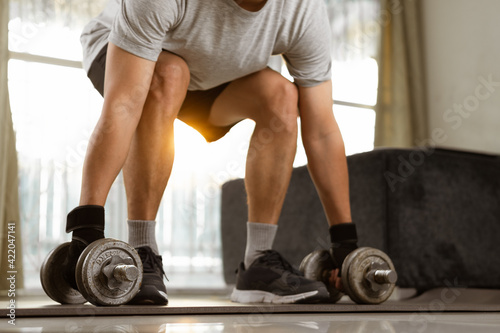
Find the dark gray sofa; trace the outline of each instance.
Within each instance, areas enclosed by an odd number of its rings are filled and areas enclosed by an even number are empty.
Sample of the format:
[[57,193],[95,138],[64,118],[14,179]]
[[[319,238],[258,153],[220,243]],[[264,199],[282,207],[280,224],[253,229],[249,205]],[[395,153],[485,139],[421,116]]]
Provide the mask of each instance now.
[[[392,258],[399,275],[398,286],[406,288],[426,289],[453,286],[483,288],[500,288],[500,156],[495,156],[440,149],[377,149],[370,152],[348,156],[352,215],[358,229],[359,245],[380,248]],[[299,167],[294,170],[280,219],[274,247],[285,256],[297,268],[303,257],[314,250],[329,247],[328,228],[321,204],[306,167]],[[243,257],[245,247],[247,212],[243,180],[239,179],[224,183],[222,193],[221,222],[224,272],[225,281],[229,284],[235,284],[234,271]]]

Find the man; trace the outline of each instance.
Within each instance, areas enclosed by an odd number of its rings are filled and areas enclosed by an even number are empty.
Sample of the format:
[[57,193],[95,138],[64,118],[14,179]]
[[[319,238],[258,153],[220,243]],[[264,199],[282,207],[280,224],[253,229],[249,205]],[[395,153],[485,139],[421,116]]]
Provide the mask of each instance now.
[[[131,303],[138,304],[166,304],[168,300],[163,282],[163,271],[154,233],[156,214],[171,171],[174,156],[173,123],[177,117],[195,128],[209,141],[219,140],[234,124],[244,119],[254,119],[255,125],[247,158],[245,182],[248,200],[247,244],[244,261],[238,269],[237,284],[231,299],[238,302],[313,302],[328,299],[328,293],[322,283],[305,279],[272,248],[278,220],[291,174],[297,139],[297,117],[300,113],[303,142],[308,158],[308,166],[323,204],[329,222],[334,248],[332,255],[339,268],[346,255],[356,247],[356,232],[350,216],[347,169],[343,141],[332,112],[331,71],[329,25],[323,0],[111,0],[103,12],[86,27],[82,36],[85,67],[92,82],[104,97],[102,114],[92,135],[84,165],[80,205],[68,215],[67,232],[73,231],[73,239],[64,267],[66,279],[74,286],[74,265],[78,256],[89,242],[104,237],[104,205],[111,185],[122,167],[128,202],[129,243],[137,249],[144,263],[145,274],[141,290]],[[283,54],[294,82],[290,82],[267,66],[271,54]],[[330,282],[341,288],[336,270],[332,275]],[[269,131],[273,133],[272,140],[260,140]]]

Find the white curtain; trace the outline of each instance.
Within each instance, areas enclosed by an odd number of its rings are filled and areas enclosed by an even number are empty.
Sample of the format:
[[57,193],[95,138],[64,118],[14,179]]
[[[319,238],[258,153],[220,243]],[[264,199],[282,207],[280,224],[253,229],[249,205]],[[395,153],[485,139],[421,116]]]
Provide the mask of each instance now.
[[379,89],[377,105],[377,117],[375,141],[375,146],[406,147],[412,147],[422,145],[428,138],[428,120],[427,99],[425,85],[422,34],[422,0],[382,0],[382,8],[384,15],[382,23],[382,44],[379,61]]
[[0,271],[3,277],[0,281],[0,290],[7,290],[11,288],[10,283],[5,276],[16,275],[15,284],[17,289],[21,289],[23,285],[22,262],[22,242],[18,195],[18,172],[16,148],[9,100],[7,71],[8,67],[8,30],[9,4],[7,0],[0,3],[0,62],[0,229]]

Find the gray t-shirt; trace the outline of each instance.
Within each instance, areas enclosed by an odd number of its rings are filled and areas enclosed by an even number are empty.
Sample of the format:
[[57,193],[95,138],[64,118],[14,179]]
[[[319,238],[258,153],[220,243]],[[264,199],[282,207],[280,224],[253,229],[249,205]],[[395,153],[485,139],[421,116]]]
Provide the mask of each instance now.
[[262,9],[256,12],[248,11],[242,8],[233,0],[110,0],[103,12],[85,27],[81,37],[84,54],[84,66],[87,71],[97,54],[109,40],[119,47],[135,55],[155,62],[163,49],[181,56],[189,66],[191,74],[190,90],[205,90],[266,68],[272,55],[283,55],[290,73],[298,85],[308,87],[329,80],[331,76],[330,31],[326,8],[323,0],[268,0]]

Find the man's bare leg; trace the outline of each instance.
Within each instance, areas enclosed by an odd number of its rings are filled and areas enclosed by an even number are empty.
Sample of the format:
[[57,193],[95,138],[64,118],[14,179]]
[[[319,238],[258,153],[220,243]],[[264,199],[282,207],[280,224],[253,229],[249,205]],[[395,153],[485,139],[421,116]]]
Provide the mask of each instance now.
[[138,294],[128,304],[164,305],[168,303],[167,291],[163,279],[164,273],[155,234],[156,224],[155,220],[162,197],[170,176],[174,159],[174,122],[185,98],[190,78],[189,69],[184,60],[173,54],[164,51],[160,54],[155,69],[149,93],[145,103],[140,121],[133,139],[127,159],[123,169],[128,206],[128,243],[138,251],[143,263],[144,274],[141,288]]
[[265,69],[259,72],[232,82],[217,99],[213,106],[210,120],[213,124],[224,126],[246,118],[254,120],[256,124],[251,140],[247,158],[245,182],[248,201],[247,246],[243,263],[238,269],[235,287],[231,295],[231,301],[246,303],[253,302],[273,302],[286,303],[316,301],[327,299],[328,293],[323,283],[306,279],[295,272],[282,256],[271,248],[278,221],[292,172],[296,148],[297,132],[297,109],[298,97],[297,88],[280,74],[269,69]]
[[248,217],[250,221],[264,223],[277,224],[291,175],[296,148],[297,132],[297,94],[296,87],[279,74],[269,68],[232,82],[215,101],[210,118],[210,122],[219,126],[225,126],[247,118],[255,121],[256,125],[251,139],[247,157],[245,181],[248,199]]
[[250,143],[246,164],[246,172],[245,181],[248,203],[247,246],[245,251],[244,264],[248,268],[256,258],[260,256],[261,251],[271,249],[277,229],[277,224],[290,179],[296,150],[297,130],[297,88],[278,73],[268,69],[259,72],[235,81],[228,86],[215,102],[213,106],[210,121],[217,125],[224,126],[246,118],[254,120],[256,124]]
[[150,90],[144,106],[142,116],[132,141],[128,157],[123,169],[128,205],[128,217],[132,220],[154,220],[171,172],[174,158],[174,132],[173,127],[174,121],[185,98],[190,78],[188,66],[180,57],[165,51],[160,54],[155,70]]

